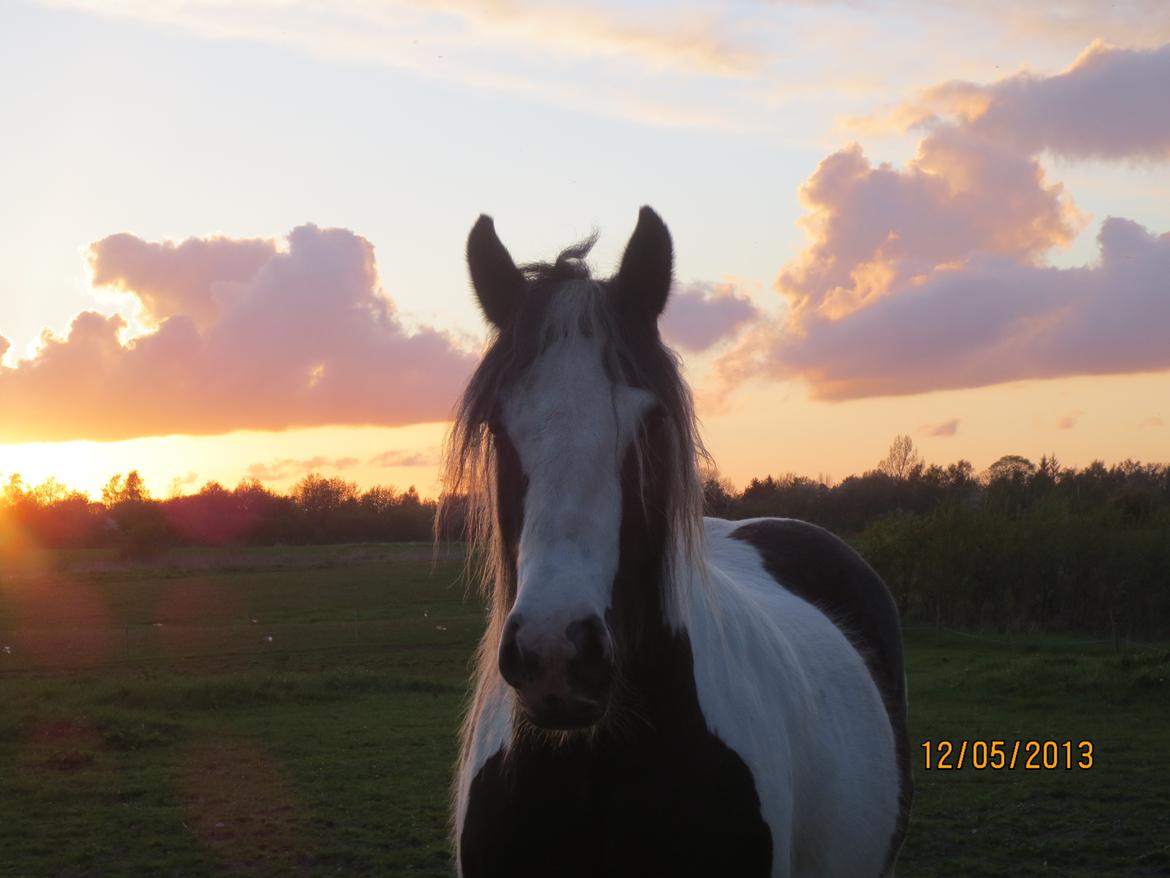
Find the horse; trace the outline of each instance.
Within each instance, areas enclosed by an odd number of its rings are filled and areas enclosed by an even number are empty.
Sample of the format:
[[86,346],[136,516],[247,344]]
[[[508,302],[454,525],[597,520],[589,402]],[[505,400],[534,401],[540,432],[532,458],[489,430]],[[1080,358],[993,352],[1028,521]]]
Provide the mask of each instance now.
[[657,328],[673,280],[673,245],[667,226],[651,208],[643,207],[614,277],[597,281],[585,261],[597,235],[561,252],[554,262],[516,265],[487,215],[480,216],[467,238],[467,261],[474,294],[491,330],[486,351],[457,406],[445,449],[444,491],[464,499],[468,542],[485,590],[487,624],[477,652],[452,797],[453,854],[461,878],[488,876],[891,876],[906,829],[911,797],[901,632],[897,610],[882,580],[843,540],[814,525],[780,517],[732,521],[703,517],[702,464],[709,459],[699,438],[691,394]]

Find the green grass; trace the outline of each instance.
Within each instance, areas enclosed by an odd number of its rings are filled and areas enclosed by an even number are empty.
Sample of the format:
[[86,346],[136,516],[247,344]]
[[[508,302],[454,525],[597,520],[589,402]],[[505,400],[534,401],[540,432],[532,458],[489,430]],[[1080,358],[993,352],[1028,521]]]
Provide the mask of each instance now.
[[[175,552],[146,565],[127,565],[93,552],[56,557],[0,573],[0,658],[0,876],[195,875],[450,875],[446,806],[470,651],[481,628],[480,607],[455,583],[460,564],[447,558],[432,569],[429,546],[350,546]],[[1158,647],[1125,652],[1056,639],[971,638],[914,631],[906,636],[917,797],[899,876],[1149,876],[1170,874],[1170,649]],[[1095,765],[1087,771],[923,771],[921,740],[1093,740]]]

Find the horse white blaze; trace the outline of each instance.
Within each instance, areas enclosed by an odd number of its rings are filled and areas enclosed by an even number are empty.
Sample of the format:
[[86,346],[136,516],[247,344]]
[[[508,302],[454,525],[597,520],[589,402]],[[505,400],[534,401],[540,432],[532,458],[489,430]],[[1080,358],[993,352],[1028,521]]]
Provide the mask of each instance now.
[[654,401],[647,391],[611,383],[602,360],[602,338],[570,330],[540,354],[521,382],[514,386],[503,401],[503,421],[527,480],[523,523],[518,546],[517,595],[512,614],[522,616],[524,646],[553,656],[564,647],[566,626],[595,614],[603,620],[612,598],[612,585],[618,567],[622,460],[636,433],[642,414]]

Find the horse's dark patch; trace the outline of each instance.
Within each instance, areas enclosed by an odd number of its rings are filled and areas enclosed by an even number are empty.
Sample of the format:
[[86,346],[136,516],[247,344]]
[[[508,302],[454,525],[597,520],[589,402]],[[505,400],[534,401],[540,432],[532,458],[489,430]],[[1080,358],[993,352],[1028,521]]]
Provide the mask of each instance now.
[[460,846],[460,862],[465,878],[488,876],[629,876],[730,876],[763,878],[771,873],[772,845],[770,830],[762,818],[753,777],[740,757],[708,731],[698,706],[689,640],[680,636],[655,657],[658,691],[642,693],[642,715],[589,734],[576,734],[556,743],[536,734],[519,736],[508,753],[498,753],[486,762],[472,781]]
[[906,696],[900,621],[896,606],[880,576],[846,543],[825,529],[802,521],[787,519],[769,519],[741,525],[730,536],[749,543],[760,552],[765,570],[783,587],[822,610],[842,631],[864,659],[886,707],[894,734],[900,779],[900,809],[886,867],[892,865],[905,835],[912,795],[912,780],[909,761]]
[[508,599],[509,605],[515,599],[517,555],[520,534],[523,525],[524,503],[528,482],[517,450],[502,426],[493,421],[492,429],[496,455],[496,480],[497,518],[501,544],[509,575],[503,586],[509,591]]

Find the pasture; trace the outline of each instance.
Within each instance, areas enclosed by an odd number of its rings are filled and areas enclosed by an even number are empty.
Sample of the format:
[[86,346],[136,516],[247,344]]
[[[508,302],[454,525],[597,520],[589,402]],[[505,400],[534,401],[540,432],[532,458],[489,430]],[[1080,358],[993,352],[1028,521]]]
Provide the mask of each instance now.
[[[432,560],[429,545],[174,550],[149,563],[132,564],[86,551],[0,562],[0,876],[216,875],[451,875],[447,837],[448,790],[469,656],[481,628],[481,608],[458,581],[460,559]],[[917,797],[899,876],[1149,876],[1170,874],[1170,649],[1165,644],[1122,648],[1049,638],[972,637],[910,630],[907,635],[911,730]],[[1092,769],[923,771],[922,740],[1092,740]]]

